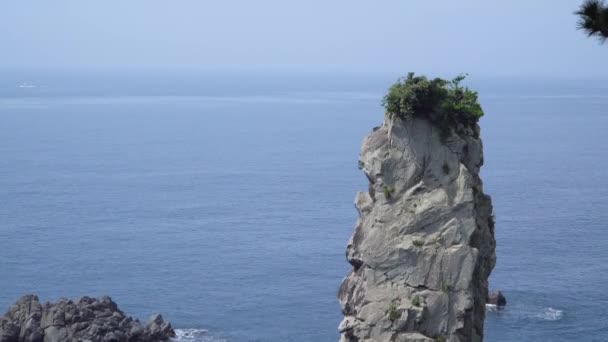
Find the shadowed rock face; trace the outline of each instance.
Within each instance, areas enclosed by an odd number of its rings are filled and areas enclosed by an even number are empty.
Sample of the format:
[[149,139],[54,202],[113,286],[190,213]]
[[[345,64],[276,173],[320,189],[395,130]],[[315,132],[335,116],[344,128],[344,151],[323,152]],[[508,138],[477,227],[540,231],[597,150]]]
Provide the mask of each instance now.
[[495,246],[491,199],[483,193],[482,184],[479,174],[483,159],[479,128],[463,128],[459,134],[454,133],[446,139],[441,139],[439,130],[425,119],[413,118],[405,120],[395,118],[387,120],[366,137],[361,148],[359,164],[370,182],[369,191],[356,194],[355,205],[360,215],[347,248],[347,259],[354,268],[342,283],[338,295],[344,316],[339,328],[342,342],[385,341],[444,341],[459,342],[482,341],[487,293],[486,281],[495,263]]
[[152,316],[145,326],[138,321],[124,315],[110,297],[103,297],[99,299],[84,297],[75,302],[63,298],[54,304],[47,303],[41,305],[36,295],[26,295],[19,299],[0,320],[0,342],[56,342],[79,341],[102,342],[142,342],[165,341],[176,335],[169,322],[164,322],[162,316],[158,314]]

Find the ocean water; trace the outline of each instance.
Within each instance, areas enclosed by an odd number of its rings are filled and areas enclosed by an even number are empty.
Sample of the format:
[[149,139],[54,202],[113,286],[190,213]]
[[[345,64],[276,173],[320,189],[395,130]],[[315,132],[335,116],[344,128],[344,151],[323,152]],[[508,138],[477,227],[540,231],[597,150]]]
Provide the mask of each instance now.
[[[37,293],[43,301],[66,297],[110,295],[127,314],[142,318],[159,311],[178,328],[179,341],[337,341],[340,312],[335,293],[349,268],[343,253],[357,216],[352,204],[356,191],[367,189],[365,177],[357,169],[357,155],[363,136],[382,120],[380,97],[393,78],[352,76],[263,77],[228,75],[116,75],[65,73],[3,72],[0,85],[0,311],[25,293]],[[599,81],[472,79],[487,115],[481,121],[486,158],[481,177],[495,205],[498,262],[491,278],[491,287],[503,290],[509,303],[505,310],[487,312],[486,341],[604,341],[608,339],[606,283],[608,275],[608,143],[608,85]]]

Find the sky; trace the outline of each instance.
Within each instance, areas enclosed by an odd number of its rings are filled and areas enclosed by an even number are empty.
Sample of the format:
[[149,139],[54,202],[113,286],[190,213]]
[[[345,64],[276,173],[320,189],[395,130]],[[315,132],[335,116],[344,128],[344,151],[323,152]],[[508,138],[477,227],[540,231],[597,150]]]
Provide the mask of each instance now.
[[413,71],[424,73],[467,73],[486,76],[608,77],[608,43],[603,45],[576,29],[577,18],[573,13],[583,0],[435,0],[214,0],[112,0],[94,1],[72,0],[7,0],[0,3],[0,69],[130,69],[275,72],[308,73],[387,73]]

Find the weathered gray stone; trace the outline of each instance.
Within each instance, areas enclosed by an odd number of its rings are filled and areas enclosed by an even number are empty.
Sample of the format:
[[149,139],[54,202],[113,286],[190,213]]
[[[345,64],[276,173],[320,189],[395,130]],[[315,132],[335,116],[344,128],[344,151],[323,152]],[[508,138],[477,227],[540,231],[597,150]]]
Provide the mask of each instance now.
[[491,199],[483,193],[479,172],[483,159],[479,128],[462,128],[459,134],[453,133],[446,139],[442,139],[438,128],[426,120],[417,118],[402,119],[394,118],[387,120],[364,140],[358,164],[370,181],[368,192],[356,194],[355,203],[359,217],[346,251],[347,258],[354,268],[342,283],[338,297],[345,317],[339,327],[342,342],[387,341],[428,341],[473,342],[482,341],[487,289],[484,285],[495,263],[495,246]]
[[[21,298],[13,305],[9,309],[4,318],[14,323],[19,329],[18,340],[28,342],[42,342],[42,329],[40,328],[40,324],[42,309],[38,301],[38,297],[34,295],[29,295]],[[15,324],[16,320],[18,322],[23,322],[23,324]]]
[[19,342],[20,327],[13,322],[3,317],[0,320],[0,342]]
[[152,315],[146,325],[147,334],[153,338],[161,337],[171,333],[173,330],[170,323],[164,321],[160,314]]
[[21,298],[13,305],[9,309],[5,316],[0,318],[0,342],[58,342],[79,341],[102,342],[144,342],[165,341],[176,335],[169,323],[164,321],[161,315],[155,315],[148,325],[144,328],[139,321],[126,316],[109,297],[103,297],[99,299],[84,297],[75,303],[67,299],[61,299],[55,303],[45,303],[42,307],[35,295],[29,295]]

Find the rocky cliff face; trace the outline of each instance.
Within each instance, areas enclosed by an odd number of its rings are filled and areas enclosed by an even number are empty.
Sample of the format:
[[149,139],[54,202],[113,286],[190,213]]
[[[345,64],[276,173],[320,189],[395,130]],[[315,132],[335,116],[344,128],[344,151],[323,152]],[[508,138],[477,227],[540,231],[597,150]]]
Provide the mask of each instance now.
[[84,297],[75,302],[63,298],[54,304],[48,303],[40,304],[37,295],[27,295],[19,299],[0,320],[0,342],[62,342],[77,341],[100,342],[152,342],[168,340],[175,335],[170,323],[164,322],[162,316],[158,314],[152,316],[144,326],[138,321],[124,315],[109,297],[103,297],[99,299]]
[[348,244],[347,258],[353,268],[341,285],[338,296],[344,316],[339,328],[342,342],[385,341],[442,341],[459,342],[482,341],[487,291],[487,279],[495,263],[494,224],[490,197],[484,194],[479,173],[483,161],[482,144],[479,138],[479,128],[461,128],[461,133],[442,138],[438,129],[427,120],[419,118],[400,119],[395,117],[388,119],[365,138],[360,154],[359,165],[369,180],[369,191],[357,193],[355,203],[359,216],[354,233]]

